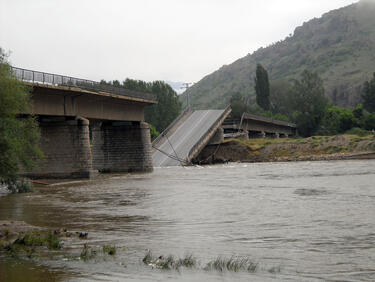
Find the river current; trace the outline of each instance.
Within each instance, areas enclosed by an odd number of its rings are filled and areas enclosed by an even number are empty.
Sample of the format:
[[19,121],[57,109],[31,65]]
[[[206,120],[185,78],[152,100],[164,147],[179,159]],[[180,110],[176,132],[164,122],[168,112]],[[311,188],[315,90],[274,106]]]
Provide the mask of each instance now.
[[[63,259],[35,259],[30,261],[16,260],[6,257],[0,257],[0,279],[6,277],[8,281],[23,281],[22,277],[29,277],[28,281],[91,281],[95,280],[124,281],[340,281],[375,281],[375,160],[362,161],[301,162],[277,163],[230,164],[200,167],[189,167],[157,168],[152,174],[132,175],[105,175],[93,181],[76,182],[42,188],[31,194],[7,195],[0,198],[0,220],[22,220],[32,225],[88,232],[88,245],[95,246],[109,244],[119,246],[115,257],[86,261]],[[203,265],[214,258],[246,257],[259,264],[254,274],[243,271],[235,272],[206,271],[201,268],[190,270],[160,270],[143,264],[142,259],[148,249],[157,256],[171,254],[178,258],[190,253]],[[76,254],[83,245],[76,241],[67,250]]]

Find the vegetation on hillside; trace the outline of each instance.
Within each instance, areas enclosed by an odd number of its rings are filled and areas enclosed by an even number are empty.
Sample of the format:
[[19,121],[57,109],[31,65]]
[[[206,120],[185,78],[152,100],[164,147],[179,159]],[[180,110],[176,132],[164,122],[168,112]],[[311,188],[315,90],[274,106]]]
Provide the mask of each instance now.
[[375,74],[374,72],[372,80],[368,81],[365,82],[364,87],[363,94],[362,96],[365,109],[371,112],[375,112]]
[[[265,111],[260,107],[255,106],[244,103],[244,97],[238,92],[232,95],[231,99],[232,115],[233,118],[240,118],[243,112],[246,112],[296,123],[299,134],[303,136],[322,135],[332,135],[342,133],[353,128],[357,128],[365,130],[375,130],[375,114],[371,113],[375,110],[373,107],[375,98],[375,74],[373,79],[364,83],[363,93],[364,101],[364,105],[361,104],[352,110],[334,106],[324,95],[323,81],[317,74],[305,70],[302,74],[300,80],[296,79],[291,83],[284,81],[279,81],[272,90],[271,95],[270,111]],[[268,73],[264,68],[261,72]]]
[[129,79],[128,78],[121,83],[117,80],[107,82],[103,80],[100,82],[103,84],[110,84],[118,87],[122,87],[128,89],[142,92],[146,92],[155,94],[158,102],[156,105],[148,106],[145,109],[145,121],[151,124],[151,133],[153,140],[161,132],[180,114],[181,108],[181,103],[180,103],[176,92],[172,89],[170,85],[162,81],[144,82],[146,81]]
[[257,64],[256,71],[256,75],[254,83],[255,83],[256,101],[259,106],[264,110],[266,111],[270,110],[271,106],[270,101],[270,87],[269,82],[268,73],[261,64]]
[[[313,19],[296,28],[294,34],[265,48],[261,48],[253,53],[230,64],[205,77],[187,90],[190,95],[192,107],[197,109],[214,108],[223,108],[229,103],[233,93],[239,93],[244,97],[249,97],[250,104],[255,104],[254,81],[256,66],[259,62],[268,70],[271,88],[280,81],[289,82],[299,77],[305,69],[318,73],[324,83],[326,96],[336,105],[342,107],[354,107],[363,101],[361,99],[363,82],[371,78],[375,63],[375,2],[361,0],[360,2],[349,6],[326,13],[320,18]],[[185,103],[185,94],[180,96],[181,102]]]
[[42,156],[39,146],[39,142],[40,134],[37,122],[33,117],[20,116],[19,114],[29,112],[30,106],[30,95],[27,88],[12,75],[10,67],[6,59],[6,55],[0,47],[0,183],[5,185],[14,192],[23,191],[26,183],[19,179],[20,166],[26,169],[32,169],[36,164],[37,159]]

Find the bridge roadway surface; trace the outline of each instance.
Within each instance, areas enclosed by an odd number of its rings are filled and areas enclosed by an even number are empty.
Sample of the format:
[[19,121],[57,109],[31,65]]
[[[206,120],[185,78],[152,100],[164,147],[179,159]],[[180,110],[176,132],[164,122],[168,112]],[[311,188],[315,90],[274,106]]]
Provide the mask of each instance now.
[[[166,140],[158,149],[172,156],[176,156],[175,151],[177,154],[178,158],[187,160],[190,151],[200,140],[218,120],[225,110],[198,110],[193,112],[189,118],[182,124],[176,130],[169,138],[169,142]],[[153,165],[155,167],[159,167],[176,166],[180,165],[180,162],[169,157],[161,152],[156,150],[152,157]],[[168,143],[172,144],[172,146]]]

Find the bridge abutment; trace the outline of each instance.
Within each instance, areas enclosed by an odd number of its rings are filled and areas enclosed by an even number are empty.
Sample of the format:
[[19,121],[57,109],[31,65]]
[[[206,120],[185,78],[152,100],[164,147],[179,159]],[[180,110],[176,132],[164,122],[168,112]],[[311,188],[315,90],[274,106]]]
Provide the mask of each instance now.
[[151,142],[149,126],[146,122],[92,122],[91,126],[92,138],[93,166],[96,169],[100,172],[149,172],[153,170],[151,151]]
[[39,123],[41,134],[41,149],[44,154],[44,158],[40,161],[38,169],[24,174],[33,178],[89,178],[96,174],[92,165],[92,158],[90,146],[89,127],[89,120],[79,117],[74,118],[56,117],[44,117],[39,119]]

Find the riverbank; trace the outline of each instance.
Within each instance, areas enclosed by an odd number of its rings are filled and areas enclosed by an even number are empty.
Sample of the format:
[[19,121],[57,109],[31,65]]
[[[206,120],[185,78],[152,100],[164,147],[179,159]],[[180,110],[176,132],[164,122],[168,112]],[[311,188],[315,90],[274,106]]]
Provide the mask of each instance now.
[[375,159],[375,135],[371,134],[366,136],[351,135],[324,136],[315,136],[307,138],[283,138],[275,139],[271,138],[257,139],[229,139],[220,144],[207,145],[193,162],[199,164],[209,164],[229,162],[263,162],[308,161],[331,160],[356,159]]

